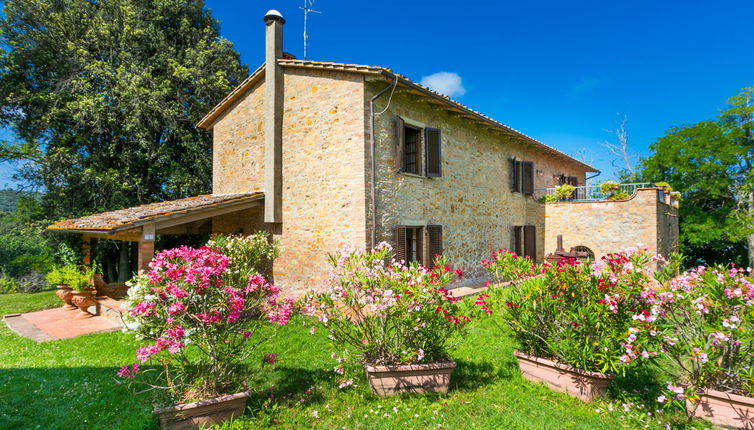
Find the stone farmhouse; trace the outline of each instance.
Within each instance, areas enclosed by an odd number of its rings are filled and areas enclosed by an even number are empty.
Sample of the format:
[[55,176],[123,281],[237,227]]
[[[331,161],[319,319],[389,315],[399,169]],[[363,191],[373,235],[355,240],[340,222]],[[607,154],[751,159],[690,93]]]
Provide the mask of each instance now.
[[652,251],[667,254],[678,248],[677,208],[658,187],[634,187],[633,195],[625,201],[598,201],[587,199],[543,204],[535,199],[564,182],[583,188],[587,178],[598,170],[386,68],[360,65],[298,60],[282,51],[284,18],[272,10],[264,18],[266,33],[265,62],[196,124],[213,133],[213,194],[119,210],[56,223],[49,229],[82,234],[86,241],[102,238],[140,242],[137,268],[145,268],[153,256],[155,235],[199,233],[250,233],[261,230],[270,232],[282,244],[282,253],[273,266],[274,282],[291,295],[316,287],[329,271],[326,255],[346,246],[366,248],[385,240],[393,245],[398,258],[430,264],[433,255],[442,253],[467,273],[467,282],[479,282],[484,276],[480,262],[492,249],[509,248],[540,261],[556,249],[559,234],[567,246],[598,256],[642,242]]

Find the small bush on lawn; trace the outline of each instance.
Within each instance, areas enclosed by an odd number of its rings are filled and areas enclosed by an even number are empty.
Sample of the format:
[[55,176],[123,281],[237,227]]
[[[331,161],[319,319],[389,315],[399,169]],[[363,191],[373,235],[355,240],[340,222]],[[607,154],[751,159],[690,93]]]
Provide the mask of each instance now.
[[226,282],[236,285],[244,284],[250,275],[255,274],[269,276],[272,262],[279,254],[279,241],[271,240],[268,232],[258,232],[251,235],[214,235],[207,243],[207,247],[226,256],[232,262],[224,276]]
[[[291,299],[279,300],[277,288],[270,284],[260,275],[249,275],[250,269],[242,260],[236,268],[230,258],[206,247],[195,249],[186,246],[160,252],[150,264],[150,271],[131,280],[127,299],[124,304],[127,325],[149,344],[136,351],[137,363],[122,368],[119,373],[121,377],[132,379],[139,373],[139,365],[150,361],[158,364],[163,371],[158,375],[140,380],[154,388],[167,388],[174,402],[211,398],[244,390],[249,376],[245,361],[258,345],[267,339],[258,339],[257,329],[263,324],[286,325],[294,305]],[[246,281],[237,284],[239,277]]]
[[520,257],[515,253],[504,248],[491,252],[491,260],[482,260],[482,266],[497,282],[514,281],[518,281],[525,277],[533,275],[539,272],[537,265],[527,256]]
[[649,308],[642,299],[642,294],[647,286],[655,283],[649,266],[653,258],[643,250],[632,248],[616,254],[611,254],[594,264],[584,263],[574,259],[562,259],[555,265],[545,264],[535,267],[535,275],[530,261],[509,253],[488,264],[487,269],[493,273],[503,273],[510,277],[517,273],[525,280],[512,286],[492,289],[488,294],[481,294],[476,302],[483,313],[490,315],[503,325],[511,328],[521,352],[571,365],[584,370],[600,372],[616,372],[622,369],[624,349],[623,342],[636,314],[644,312]]
[[[457,299],[444,287],[454,276],[443,257],[436,258],[433,270],[414,262],[408,265],[394,259],[391,246],[382,242],[374,250],[348,252],[330,257],[333,269],[326,283],[324,291],[309,298],[330,336],[333,346],[339,353],[365,363],[376,365],[386,365],[441,362],[449,359],[449,350],[454,340],[458,339],[469,319],[462,311]],[[342,367],[338,367],[335,372],[342,373]]]
[[686,398],[695,400],[704,388],[754,397],[754,280],[750,269],[720,266],[709,268],[700,266],[670,280],[660,290],[647,290],[643,296],[645,306],[649,307],[649,314],[635,314],[629,337],[624,342],[626,358],[633,360],[642,357],[634,353],[637,344],[670,357],[677,365],[674,371],[676,380],[668,382],[665,391],[659,400],[670,404],[675,403],[683,406]]

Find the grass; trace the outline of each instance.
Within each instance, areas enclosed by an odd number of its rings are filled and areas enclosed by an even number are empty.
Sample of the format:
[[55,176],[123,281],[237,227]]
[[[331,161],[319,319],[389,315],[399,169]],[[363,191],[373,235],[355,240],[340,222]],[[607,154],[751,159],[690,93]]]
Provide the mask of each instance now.
[[[520,376],[512,354],[513,342],[488,321],[475,321],[465,339],[451,353],[459,365],[453,375],[450,394],[442,395],[378,398],[371,394],[362,371],[355,365],[350,370],[357,386],[338,389],[325,332],[319,328],[313,335],[309,333],[310,319],[296,317],[269,342],[262,345],[253,358],[257,371],[249,377],[254,390],[243,417],[225,425],[223,429],[282,428],[346,428],[350,429],[429,428],[602,429],[661,428],[656,419],[638,406],[644,397],[650,398],[655,394],[646,390],[657,378],[651,374],[641,373],[620,379],[611,392],[620,393],[629,388],[630,396],[624,399],[609,398],[589,404],[550,391],[543,386],[526,382]],[[138,342],[131,335],[122,333],[95,334],[67,340],[39,343],[19,337],[0,325],[0,429],[11,428],[67,429],[84,428],[111,428],[126,429],[157,428],[158,422],[151,412],[150,394],[133,395],[113,377],[117,368],[134,361],[133,351]],[[57,304],[45,293],[0,295],[0,313],[18,312]],[[661,418],[679,428],[702,428],[702,423],[689,423],[676,414],[661,414]],[[262,365],[262,355],[270,352],[279,354],[275,365]]]
[[33,293],[17,293],[0,295],[0,317],[7,314],[17,313],[21,313],[55,307],[61,306],[61,301],[56,295],[56,290],[51,291],[44,291]]

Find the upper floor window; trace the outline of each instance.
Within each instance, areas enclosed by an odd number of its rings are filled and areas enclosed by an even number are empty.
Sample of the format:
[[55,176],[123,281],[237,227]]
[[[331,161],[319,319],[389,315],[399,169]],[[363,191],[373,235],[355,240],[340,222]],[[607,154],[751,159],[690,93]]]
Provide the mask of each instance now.
[[395,160],[395,168],[399,172],[431,177],[441,177],[442,154],[441,133],[439,129],[426,127],[421,124],[396,116],[395,121],[396,125]]
[[510,159],[511,183],[511,191],[522,193],[525,195],[532,195],[534,190],[534,171],[533,162],[518,160],[514,158]]

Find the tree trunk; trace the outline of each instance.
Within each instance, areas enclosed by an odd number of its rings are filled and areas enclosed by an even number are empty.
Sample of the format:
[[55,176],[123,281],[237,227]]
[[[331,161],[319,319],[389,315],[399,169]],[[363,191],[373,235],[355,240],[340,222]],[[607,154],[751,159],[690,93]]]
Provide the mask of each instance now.
[[118,284],[126,281],[130,278],[130,274],[129,253],[130,243],[124,241],[120,243],[119,249],[118,274]]
[[748,266],[754,268],[754,234],[750,234],[748,237]]

